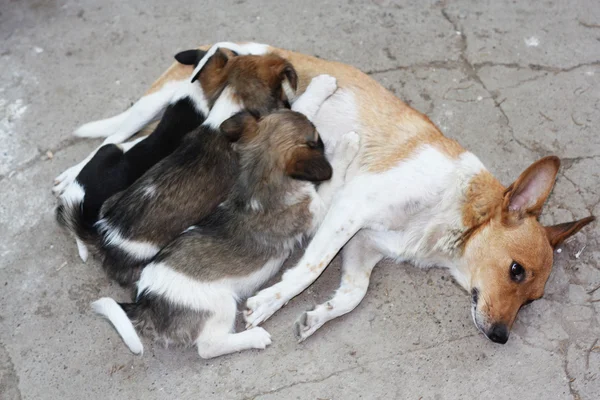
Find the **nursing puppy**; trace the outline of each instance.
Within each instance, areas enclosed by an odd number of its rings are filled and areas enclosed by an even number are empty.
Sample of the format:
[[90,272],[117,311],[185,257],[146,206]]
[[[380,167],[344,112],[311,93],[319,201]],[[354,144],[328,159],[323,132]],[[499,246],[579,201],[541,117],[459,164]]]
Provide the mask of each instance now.
[[[80,257],[85,262],[88,256],[88,251],[84,241],[91,241],[90,235],[96,236],[94,225],[97,221],[101,207],[108,198],[128,187],[151,167],[175,150],[182,140],[183,136],[203,123],[223,88],[213,83],[219,78],[222,53],[218,53],[209,59],[202,72],[193,73],[191,77],[180,85],[170,101],[159,124],[150,135],[122,145],[110,144],[102,146],[80,172],[75,181],[69,184],[66,189],[59,197],[56,215],[58,222],[75,235]],[[188,50],[177,54],[175,58],[180,62],[196,66],[207,52],[199,50]]]
[[[230,142],[219,132],[219,124],[233,113],[243,108],[250,108],[264,114],[272,110],[285,107],[288,103],[282,85],[286,81],[293,89],[296,85],[295,73],[292,67],[280,56],[239,56],[232,59],[222,69],[228,73],[227,83],[205,122],[199,129],[187,135],[179,148],[152,168],[125,191],[108,200],[102,211],[97,227],[102,239],[99,248],[104,258],[103,265],[109,276],[123,285],[128,285],[137,280],[141,267],[156,255],[160,249],[185,229],[210,213],[225,199],[238,173],[237,155],[233,152]],[[315,78],[312,88],[306,91],[303,101],[298,100],[300,105],[313,98],[315,104],[321,104],[336,88],[335,79],[325,76]]]
[[[137,286],[136,303],[119,304],[107,297],[93,303],[93,309],[111,321],[132,352],[141,354],[143,347],[133,327],[141,331],[151,330],[154,337],[168,344],[196,345],[201,358],[210,358],[251,348],[263,349],[271,343],[270,334],[260,327],[233,334],[238,301],[251,294],[277,272],[296,244],[314,231],[327,207],[326,200],[318,195],[314,183],[331,179],[333,169],[325,157],[323,144],[314,126],[303,114],[283,109],[260,119],[254,114],[243,112],[222,123],[221,131],[228,140],[235,142],[241,168],[230,194],[215,212],[188,229],[158,253],[151,263],[144,268]],[[358,149],[357,136],[349,132],[344,143],[335,150],[341,152],[332,180],[326,184],[338,187],[343,183],[345,170]]]

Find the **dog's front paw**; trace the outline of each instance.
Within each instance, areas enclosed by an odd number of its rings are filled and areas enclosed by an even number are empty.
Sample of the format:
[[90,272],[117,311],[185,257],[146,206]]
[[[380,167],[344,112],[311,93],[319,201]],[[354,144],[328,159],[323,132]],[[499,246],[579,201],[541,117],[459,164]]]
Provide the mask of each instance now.
[[74,182],[83,167],[78,164],[78,165],[71,167],[65,171],[55,178],[54,183],[52,190],[55,195],[59,195],[63,194],[66,188],[73,182]]
[[272,343],[271,335],[262,327],[256,327],[245,331],[249,338],[249,343],[252,348],[259,349],[264,349]]
[[272,295],[268,289],[265,289],[257,294],[257,295],[248,299],[246,303],[246,309],[244,312],[244,318],[246,322],[246,328],[253,328],[265,321],[277,311],[283,305],[281,302],[281,295]]
[[322,74],[317,76],[312,79],[309,85],[310,89],[318,88],[319,90],[325,98],[330,96],[336,91],[337,87],[337,81],[335,77],[326,74]]
[[319,328],[324,324],[320,323],[318,315],[313,311],[307,311],[302,314],[296,321],[294,325],[294,333],[299,343],[302,342],[312,335]]

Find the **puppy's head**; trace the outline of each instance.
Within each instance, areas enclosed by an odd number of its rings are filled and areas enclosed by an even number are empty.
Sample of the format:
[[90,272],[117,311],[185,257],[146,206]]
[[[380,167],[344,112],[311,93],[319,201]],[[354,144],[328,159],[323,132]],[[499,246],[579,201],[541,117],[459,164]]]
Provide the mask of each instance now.
[[[217,49],[203,65],[197,70],[192,78],[192,82],[199,80],[211,108],[217,99],[226,88],[230,89],[233,95],[243,108],[256,110],[264,114],[279,108],[290,108],[290,97],[294,97],[298,82],[298,76],[292,65],[286,60],[274,54],[258,55],[238,55],[233,51],[225,49]],[[176,58],[180,63],[197,66],[207,53],[201,50],[188,50],[177,54]]]
[[325,157],[324,146],[314,125],[302,114],[288,110],[280,110],[261,117],[258,112],[243,111],[226,120],[221,126],[221,131],[230,141],[235,142],[240,154],[242,170],[253,169],[255,173],[261,175],[262,182],[267,182],[284,177],[305,181],[318,182],[330,179],[332,174],[332,167]]
[[474,227],[465,244],[463,258],[468,273],[463,284],[471,292],[472,314],[475,325],[492,341],[504,344],[508,339],[511,328],[519,310],[522,306],[542,297],[553,263],[553,249],[569,237],[594,220],[593,217],[549,227],[542,226],[537,220],[554,184],[560,163],[558,157],[546,157],[533,164],[511,185],[500,196],[489,198],[477,208],[482,223]]

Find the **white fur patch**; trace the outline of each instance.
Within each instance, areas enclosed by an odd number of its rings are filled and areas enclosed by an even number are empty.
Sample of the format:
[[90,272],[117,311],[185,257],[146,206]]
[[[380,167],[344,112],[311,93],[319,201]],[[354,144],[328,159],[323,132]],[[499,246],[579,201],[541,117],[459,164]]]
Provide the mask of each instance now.
[[143,196],[147,198],[151,198],[155,196],[156,194],[156,187],[153,185],[152,185],[145,187],[143,190]]
[[292,88],[290,83],[288,79],[285,79],[282,83],[282,88],[287,98],[290,103],[294,103],[296,99],[296,93],[294,89]]
[[348,89],[340,88],[322,104],[313,121],[324,143],[326,154],[328,158],[332,155],[337,143],[340,141],[342,136],[348,132],[354,131],[360,135],[362,128],[360,123],[357,118],[358,114],[354,94]]
[[202,125],[206,125],[218,130],[222,123],[234,114],[243,109],[243,105],[237,100],[233,90],[229,87],[226,87],[215,103],[208,116]]
[[201,282],[172,269],[165,263],[152,263],[145,267],[137,284],[138,294],[145,291],[162,296],[175,304],[179,304],[197,311],[205,311],[209,310],[217,313],[220,303],[227,304],[225,299],[232,298],[239,299],[250,295],[280,269],[288,254],[284,256],[270,260],[260,269],[249,275],[236,277],[231,277],[209,282]]
[[127,239],[122,236],[118,229],[115,229],[108,226],[105,220],[99,220],[96,224],[100,233],[103,235],[105,244],[109,246],[114,246],[127,253],[133,257],[142,260],[146,260],[155,256],[160,251],[159,247],[149,242],[140,241]]
[[67,187],[60,197],[60,200],[65,206],[72,207],[81,203],[85,196],[85,192],[83,188],[79,182],[75,181],[68,185]]
[[194,104],[197,111],[205,115],[205,116],[209,114],[210,110],[208,103],[202,88],[198,82],[190,83],[192,82],[185,81],[178,89],[173,96],[170,102],[172,104],[181,99],[187,97],[191,99]]

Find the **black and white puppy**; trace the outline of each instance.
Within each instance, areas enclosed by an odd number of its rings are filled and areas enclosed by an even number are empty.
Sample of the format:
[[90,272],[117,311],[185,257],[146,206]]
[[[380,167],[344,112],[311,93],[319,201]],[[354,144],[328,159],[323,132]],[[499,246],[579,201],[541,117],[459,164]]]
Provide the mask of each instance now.
[[[210,214],[227,196],[239,171],[237,157],[230,142],[220,131],[219,125],[234,113],[245,108],[256,110],[262,114],[285,107],[288,100],[282,85],[286,84],[296,90],[296,74],[290,63],[276,55],[259,56],[238,56],[231,59],[222,68],[228,75],[225,87],[206,120],[198,129],[187,135],[178,149],[153,167],[124,192],[109,199],[101,211],[102,219],[96,224],[102,237],[100,250],[104,258],[103,265],[109,276],[123,285],[129,285],[137,280],[142,267],[156,255],[159,250],[192,224]],[[316,80],[307,90],[322,102],[336,90],[335,79],[327,76]]]
[[[180,143],[184,135],[196,128],[204,121],[220,92],[213,82],[217,79],[220,72],[215,66],[218,61],[211,56],[201,73],[195,71],[191,78],[179,84],[157,127],[150,135],[122,145],[108,144],[100,147],[76,178],[59,197],[56,215],[58,222],[75,235],[80,256],[84,262],[88,259],[88,251],[85,242],[94,241],[97,235],[94,225],[97,221],[101,207],[109,197],[127,188],[156,163],[174,151]],[[180,63],[197,65],[207,52],[199,50],[189,50],[178,53],[175,57]],[[223,57],[219,52],[216,57]]]
[[[270,336],[261,326],[233,334],[238,301],[252,294],[277,272],[296,244],[314,232],[329,206],[330,198],[321,198],[314,183],[332,178],[332,167],[325,157],[323,144],[313,124],[303,114],[282,109],[262,118],[247,112],[239,113],[222,124],[223,136],[235,142],[241,168],[229,196],[216,210],[180,235],[162,250],[143,270],[138,285],[135,303],[119,304],[110,298],[103,298],[93,303],[93,309],[110,320],[133,353],[143,353],[143,346],[136,331],[151,332],[154,338],[167,344],[196,345],[201,358],[210,358],[247,349],[263,349],[272,342]],[[343,184],[346,169],[358,151],[358,136],[353,132],[346,135],[335,151],[332,179],[321,184],[335,186],[327,193],[332,193]]]

